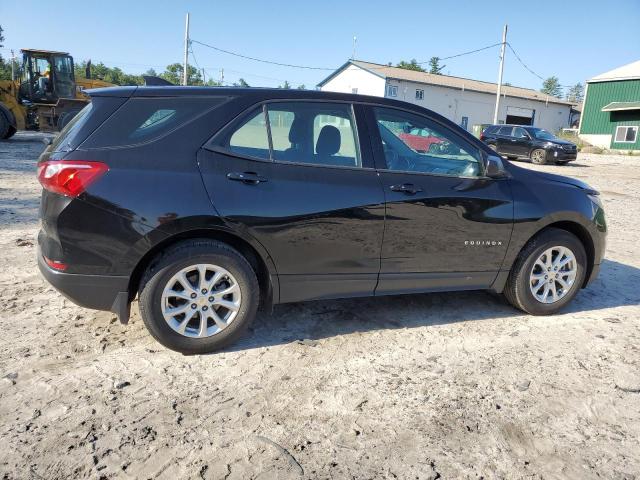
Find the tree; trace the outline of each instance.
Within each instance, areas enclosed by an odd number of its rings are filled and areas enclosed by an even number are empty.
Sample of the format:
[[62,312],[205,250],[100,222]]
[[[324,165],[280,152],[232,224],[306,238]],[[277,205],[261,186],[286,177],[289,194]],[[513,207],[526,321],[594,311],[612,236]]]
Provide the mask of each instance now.
[[250,87],[250,86],[243,78],[239,78],[237,82],[233,83],[233,86],[240,87]]
[[[4,58],[0,54],[0,80],[11,80],[11,66],[10,62],[5,62]],[[3,47],[3,43],[4,39],[2,26],[0,26],[0,48]]]
[[559,80],[556,76],[552,76],[543,81],[542,87],[540,91],[548,95],[556,97],[560,97],[562,93],[562,89]]
[[418,64],[416,59],[411,59],[409,63],[403,60],[399,62],[396,66],[399,68],[416,71],[422,72],[426,71]]
[[[183,65],[179,63],[174,63],[166,67],[164,72],[159,76],[176,85],[181,85],[183,77]],[[191,65],[188,65],[187,74],[187,85],[204,85],[200,71]]]
[[287,80],[286,81],[285,79],[284,84],[278,86],[278,88],[287,89],[291,89],[291,86]]
[[441,74],[441,71],[447,66],[445,65],[440,65],[440,58],[438,57],[431,57],[429,61],[429,73],[434,74]]
[[158,75],[155,69],[151,68],[147,70],[143,75],[148,76],[156,76]]
[[306,88],[305,84],[301,84],[299,85],[298,85],[297,89],[302,90],[306,90]]
[[[126,73],[116,66],[112,68],[107,66],[104,63],[100,62],[96,64],[91,63],[90,73],[91,79],[99,79],[117,85],[142,85],[144,81],[141,75],[135,75]],[[75,74],[76,78],[86,78],[87,61],[82,61],[75,64]]]
[[583,101],[584,95],[584,86],[580,83],[578,83],[573,86],[569,88],[566,97],[567,100],[571,102],[580,103]]

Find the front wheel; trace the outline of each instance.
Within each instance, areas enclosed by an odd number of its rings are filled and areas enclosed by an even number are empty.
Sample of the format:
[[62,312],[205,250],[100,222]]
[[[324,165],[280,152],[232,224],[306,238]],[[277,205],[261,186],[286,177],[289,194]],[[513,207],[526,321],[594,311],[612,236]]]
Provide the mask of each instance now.
[[139,304],[143,321],[153,337],[166,347],[187,354],[200,354],[213,352],[236,341],[253,321],[259,302],[259,287],[255,272],[249,263],[238,251],[223,243],[210,240],[191,240],[173,247],[156,260],[147,270],[142,280]]
[[511,270],[504,293],[507,299],[513,306],[530,314],[537,315],[548,315],[556,312],[568,304],[576,295],[584,282],[587,265],[587,259],[584,247],[580,240],[574,235],[563,230],[552,228],[544,231],[529,241],[518,257]]
[[546,151],[543,149],[536,149],[531,152],[530,157],[532,163],[537,164],[545,164],[546,162]]

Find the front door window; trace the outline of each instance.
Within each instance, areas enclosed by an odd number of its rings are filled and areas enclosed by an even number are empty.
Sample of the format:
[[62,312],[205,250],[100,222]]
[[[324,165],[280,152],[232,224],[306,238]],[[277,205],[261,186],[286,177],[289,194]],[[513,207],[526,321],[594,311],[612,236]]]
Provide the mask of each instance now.
[[428,118],[397,110],[381,108],[374,108],[374,114],[383,145],[386,165],[389,170],[442,175],[475,177],[482,174],[479,150],[465,142],[452,133]]

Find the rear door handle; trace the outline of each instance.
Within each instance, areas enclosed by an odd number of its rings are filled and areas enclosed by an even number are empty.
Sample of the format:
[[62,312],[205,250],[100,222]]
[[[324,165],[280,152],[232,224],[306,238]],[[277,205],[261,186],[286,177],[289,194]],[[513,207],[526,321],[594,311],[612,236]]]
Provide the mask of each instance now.
[[397,192],[402,192],[409,195],[413,195],[424,190],[410,183],[403,183],[405,184],[394,185],[390,186],[390,190]]
[[267,182],[267,178],[264,177],[254,172],[231,172],[226,175],[229,180],[240,181],[246,184],[253,185],[261,183]]

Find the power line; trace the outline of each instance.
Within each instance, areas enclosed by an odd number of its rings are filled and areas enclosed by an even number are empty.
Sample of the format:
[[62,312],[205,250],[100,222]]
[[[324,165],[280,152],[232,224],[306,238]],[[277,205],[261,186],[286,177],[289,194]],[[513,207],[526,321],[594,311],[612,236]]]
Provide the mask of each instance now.
[[[482,51],[501,45],[501,42],[500,42],[480,48],[473,50],[457,54],[445,57],[435,57],[441,60],[446,60],[463,56],[471,54]],[[429,61],[426,61],[422,62],[417,62],[418,64],[422,64],[429,63]]]
[[294,68],[313,70],[319,70],[332,71],[336,68],[323,67],[307,66],[291,64],[284,63],[261,59],[233,52],[211,45],[195,40],[191,40],[192,42],[217,51],[234,56],[258,62],[280,66]]
[[[205,47],[230,55],[258,62],[274,65],[293,68],[312,70],[335,71],[335,68],[323,67],[304,65],[291,64],[262,59],[227,50],[202,42],[192,39],[191,42],[196,43]],[[437,57],[441,60],[445,60],[459,57],[483,51],[500,45],[502,43],[496,43],[484,47],[444,57]],[[390,66],[382,66],[378,67],[369,67],[373,70],[388,68]],[[420,65],[429,63],[429,61],[425,61],[421,62],[415,62]]]
[[[529,67],[523,61],[509,42],[506,43],[506,44],[512,52],[518,61],[525,69],[538,78],[543,81],[547,80],[545,78],[534,71]],[[570,85],[559,85],[560,87],[565,88],[570,88],[574,86]]]

